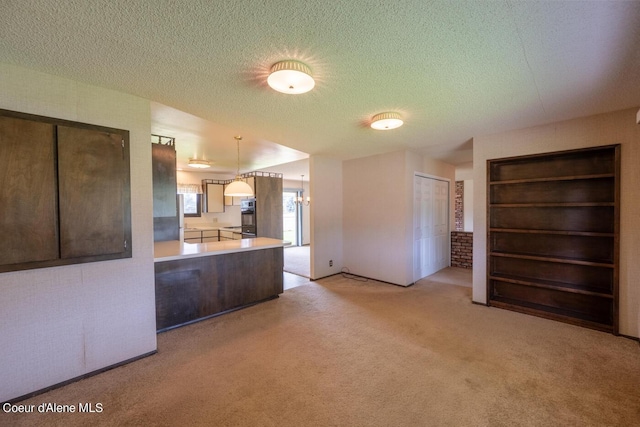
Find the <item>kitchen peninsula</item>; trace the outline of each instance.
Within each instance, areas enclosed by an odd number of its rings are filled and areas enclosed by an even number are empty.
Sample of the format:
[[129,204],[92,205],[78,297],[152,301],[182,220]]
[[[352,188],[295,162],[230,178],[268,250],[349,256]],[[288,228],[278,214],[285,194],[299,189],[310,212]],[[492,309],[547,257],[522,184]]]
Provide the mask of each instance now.
[[191,244],[176,240],[156,242],[154,248],[156,303],[156,330],[160,332],[276,298],[283,292],[283,247],[285,243],[281,240],[268,238],[255,238]]

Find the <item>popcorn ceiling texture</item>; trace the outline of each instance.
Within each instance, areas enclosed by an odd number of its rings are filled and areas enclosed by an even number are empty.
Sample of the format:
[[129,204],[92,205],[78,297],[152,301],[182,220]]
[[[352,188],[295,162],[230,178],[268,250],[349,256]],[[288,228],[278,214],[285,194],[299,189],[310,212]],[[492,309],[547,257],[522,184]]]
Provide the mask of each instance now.
[[[318,2],[306,1],[171,1],[115,0],[94,3],[81,0],[23,0],[0,2],[0,61],[139,96],[226,125],[230,132],[246,132],[307,153],[352,158],[403,149],[424,150],[423,154],[456,164],[471,161],[471,151],[465,148],[471,137],[637,106],[640,95],[640,31],[640,2],[434,1],[412,0],[397,2],[362,0]],[[272,63],[284,59],[299,59],[310,65],[318,85],[309,95],[285,96],[266,87],[265,78]],[[407,124],[394,132],[374,132],[364,126],[373,114],[391,110],[402,113]],[[208,143],[218,140],[229,145],[230,135],[200,135]]]

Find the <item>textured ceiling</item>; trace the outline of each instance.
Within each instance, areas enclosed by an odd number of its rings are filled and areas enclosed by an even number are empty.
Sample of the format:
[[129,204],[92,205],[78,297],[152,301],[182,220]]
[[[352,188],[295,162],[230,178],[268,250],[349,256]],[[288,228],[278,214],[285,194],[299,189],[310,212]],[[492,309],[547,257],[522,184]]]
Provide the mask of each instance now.
[[[298,160],[308,154],[325,154],[344,159],[408,148],[456,164],[470,161],[474,136],[637,106],[640,100],[640,2],[428,1],[327,0],[251,1],[20,0],[0,2],[0,61],[46,72],[140,96],[154,101],[153,130],[176,136],[181,160],[196,152],[216,160],[220,168],[234,169],[235,134],[244,134],[242,169]],[[312,92],[297,96],[278,93],[266,87],[266,76],[271,63],[287,58],[302,60],[312,68],[317,84]],[[366,123],[373,114],[394,110],[403,114],[406,125],[391,132],[372,131]],[[188,130],[189,119],[180,111],[208,120],[212,125]]]

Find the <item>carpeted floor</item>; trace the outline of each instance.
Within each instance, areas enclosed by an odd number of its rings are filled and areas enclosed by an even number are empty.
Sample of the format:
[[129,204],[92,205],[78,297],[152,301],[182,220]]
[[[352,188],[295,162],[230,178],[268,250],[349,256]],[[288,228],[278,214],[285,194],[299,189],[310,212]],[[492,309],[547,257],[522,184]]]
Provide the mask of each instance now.
[[640,424],[640,345],[632,340],[527,315],[471,304],[470,273],[446,270],[406,288],[371,281],[361,282],[337,275],[285,291],[279,299],[158,335],[158,354],[21,402],[25,404],[89,402],[102,405],[103,412],[90,414],[0,414],[0,425],[31,426],[43,425],[188,426],[631,426]]
[[310,248],[309,244],[304,246],[289,246],[284,248],[284,271],[308,278],[310,277]]

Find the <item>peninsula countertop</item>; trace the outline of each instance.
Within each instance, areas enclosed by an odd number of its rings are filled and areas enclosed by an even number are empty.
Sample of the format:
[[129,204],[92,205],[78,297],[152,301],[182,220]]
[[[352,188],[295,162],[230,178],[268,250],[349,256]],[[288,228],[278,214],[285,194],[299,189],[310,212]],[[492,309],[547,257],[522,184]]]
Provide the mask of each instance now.
[[154,262],[158,262],[182,259],[216,255],[255,250],[282,247],[289,244],[289,242],[271,238],[259,237],[257,238],[221,241],[217,242],[197,243],[186,243],[176,240],[160,242],[154,243]]

